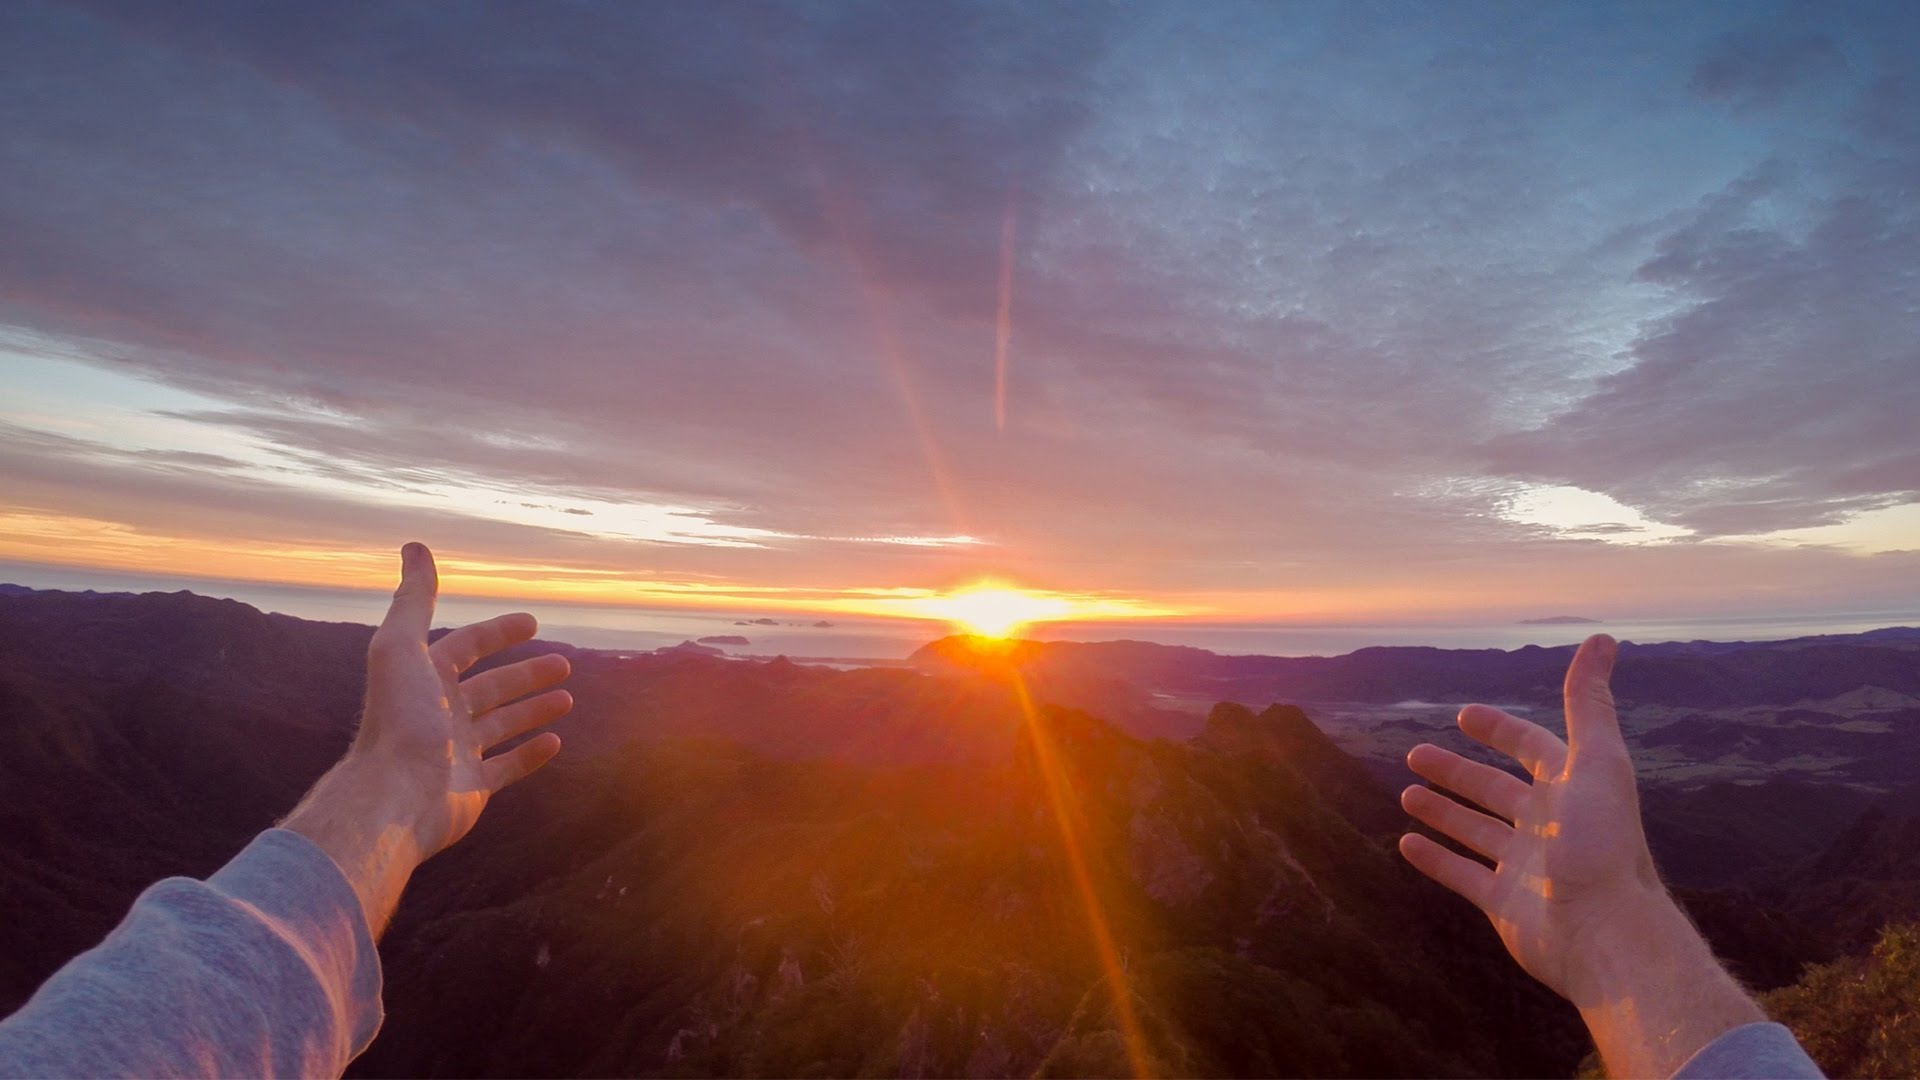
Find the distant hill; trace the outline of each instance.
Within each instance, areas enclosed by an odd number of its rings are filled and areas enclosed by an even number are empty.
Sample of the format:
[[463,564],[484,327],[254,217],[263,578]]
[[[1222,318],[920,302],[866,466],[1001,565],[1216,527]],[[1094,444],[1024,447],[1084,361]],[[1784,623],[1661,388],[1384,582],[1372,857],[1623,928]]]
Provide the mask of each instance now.
[[[1374,647],[1330,658],[1223,655],[1196,648],[1135,641],[1089,643],[1017,641],[1000,650],[1007,663],[1044,677],[1113,678],[1154,690],[1211,695],[1224,700],[1391,703],[1415,699],[1555,704],[1574,646],[1467,650],[1424,647]],[[1874,686],[1909,694],[1920,693],[1920,628],[1893,628],[1860,634],[1819,636],[1770,642],[1717,642],[1623,643],[1614,689],[1623,700],[1714,708],[1750,705],[1784,705]],[[915,652],[913,662],[929,669],[972,667],[976,641],[962,636],[941,639]]]
[[1520,620],[1520,625],[1542,625],[1547,626],[1570,625],[1602,625],[1602,620],[1570,615],[1553,616]]

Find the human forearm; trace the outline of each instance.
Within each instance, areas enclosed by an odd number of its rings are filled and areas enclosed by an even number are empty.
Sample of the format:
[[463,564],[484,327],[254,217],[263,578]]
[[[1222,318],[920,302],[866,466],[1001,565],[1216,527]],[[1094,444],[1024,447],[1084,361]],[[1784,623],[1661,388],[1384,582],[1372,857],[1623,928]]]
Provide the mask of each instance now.
[[488,758],[485,754],[563,715],[572,705],[567,692],[548,689],[569,674],[564,656],[543,655],[460,677],[484,658],[532,638],[537,626],[531,615],[516,613],[469,625],[429,640],[438,579],[430,551],[415,543],[403,550],[403,583],[369,646],[367,700],[352,747],[282,822],[206,883],[172,879],[151,889],[102,946],[61,969],[20,1013],[0,1024],[0,1075],[334,1075],[371,1040],[380,1020],[378,959],[373,940],[384,930],[415,867],[467,833],[493,794],[543,766],[560,747],[551,732],[528,738]]
[[411,804],[416,798],[391,766],[357,750],[352,751],[319,780],[280,827],[306,837],[330,857],[346,877],[360,901],[371,934],[377,939],[385,928],[412,873],[426,857],[416,829],[418,810]]
[[1671,1077],[1692,1056],[1727,1031],[1766,1019],[1760,1008],[1713,956],[1710,947],[1670,895],[1657,885],[1641,889],[1615,907],[1581,946],[1566,993],[1582,1014],[1611,1077]]
[[[1411,816],[1494,863],[1491,868],[1417,833],[1402,837],[1401,850],[1419,870],[1484,910],[1517,963],[1579,1008],[1612,1075],[1668,1078],[1720,1036],[1765,1019],[1756,1004],[1715,959],[1704,940],[1659,881],[1640,821],[1634,769],[1608,682],[1618,649],[1610,637],[1595,634],[1577,650],[1563,687],[1567,740],[1538,723],[1486,705],[1468,705],[1458,717],[1463,732],[1524,766],[1527,779],[1427,743],[1413,749],[1407,760],[1417,774],[1463,797],[1448,800],[1416,786],[1402,795]],[[1767,1050],[1774,1040],[1793,1041],[1784,1029],[1773,1028],[1762,1046],[1743,1038],[1712,1059],[1737,1062],[1744,1049],[1758,1049],[1743,1076],[1779,1060]],[[1799,1054],[1794,1075],[1818,1075],[1811,1062]]]
[[0,1076],[336,1076],[373,1038],[381,1022],[379,959],[350,886],[328,857],[303,837],[271,829],[205,882],[171,877],[145,891],[122,922],[100,945],[73,959],[46,982],[17,1014],[0,1022]]

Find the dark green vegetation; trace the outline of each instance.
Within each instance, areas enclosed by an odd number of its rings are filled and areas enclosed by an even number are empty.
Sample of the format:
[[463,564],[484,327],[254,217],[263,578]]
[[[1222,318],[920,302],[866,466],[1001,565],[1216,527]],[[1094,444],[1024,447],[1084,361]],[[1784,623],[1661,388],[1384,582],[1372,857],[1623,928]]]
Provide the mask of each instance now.
[[1767,995],[1763,1001],[1770,1014],[1793,1029],[1802,1042],[1830,1076],[1902,1078],[1920,1076],[1920,925],[1901,923],[1886,927],[1868,955],[1850,957],[1809,968],[1798,984]]
[[[1077,837],[1123,968],[1121,984],[1156,1072],[1213,1075],[1570,1075],[1587,1048],[1574,1013],[1513,968],[1479,915],[1400,865],[1389,843],[1403,821],[1378,770],[1342,751],[1298,708],[1217,706],[1184,741],[1146,738],[1165,717],[1127,710],[1147,697],[1134,683],[1097,669],[1033,680],[1040,700],[1074,702],[1025,721],[1007,676],[984,664],[845,671],[677,654],[629,658],[574,650],[576,712],[559,726],[569,748],[552,767],[502,796],[470,838],[421,870],[384,944],[389,1020],[357,1075],[1116,1075],[1129,1069],[1123,1030],[1061,838],[1063,816]],[[0,596],[0,868],[0,1010],[12,1009],[58,963],[104,934],[143,885],[169,873],[205,874],[286,809],[345,746],[358,696],[367,627],[307,623],[182,594],[123,597]],[[1750,981],[1774,987],[1869,940],[1883,918],[1920,915],[1919,833],[1888,798],[1795,780],[1766,791],[1657,790],[1647,800],[1664,863],[1705,927]],[[1089,702],[1109,704],[1134,734],[1097,719]]]

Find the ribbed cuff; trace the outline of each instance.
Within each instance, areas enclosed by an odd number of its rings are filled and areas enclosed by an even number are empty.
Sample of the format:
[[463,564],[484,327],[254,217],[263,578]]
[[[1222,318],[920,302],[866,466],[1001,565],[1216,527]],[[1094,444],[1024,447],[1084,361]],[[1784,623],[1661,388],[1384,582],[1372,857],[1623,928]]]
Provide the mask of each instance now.
[[1737,1027],[1723,1034],[1694,1054],[1674,1075],[1674,1080],[1823,1080],[1824,1075],[1799,1044],[1790,1030],[1780,1023],[1756,1022]]

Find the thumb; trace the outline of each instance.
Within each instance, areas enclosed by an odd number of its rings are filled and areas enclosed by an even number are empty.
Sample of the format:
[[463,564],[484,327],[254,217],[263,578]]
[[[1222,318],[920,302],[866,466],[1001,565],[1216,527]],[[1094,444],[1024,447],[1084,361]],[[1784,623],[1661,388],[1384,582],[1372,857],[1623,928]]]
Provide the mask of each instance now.
[[380,628],[395,637],[423,642],[427,639],[436,603],[438,580],[434,557],[425,545],[415,542],[402,547],[402,578]]
[[1610,678],[1618,650],[1616,641],[1606,634],[1595,634],[1586,639],[1576,652],[1566,675],[1563,691],[1570,759],[1585,750],[1626,755],[1626,747],[1620,731],[1615,703],[1610,686]]

